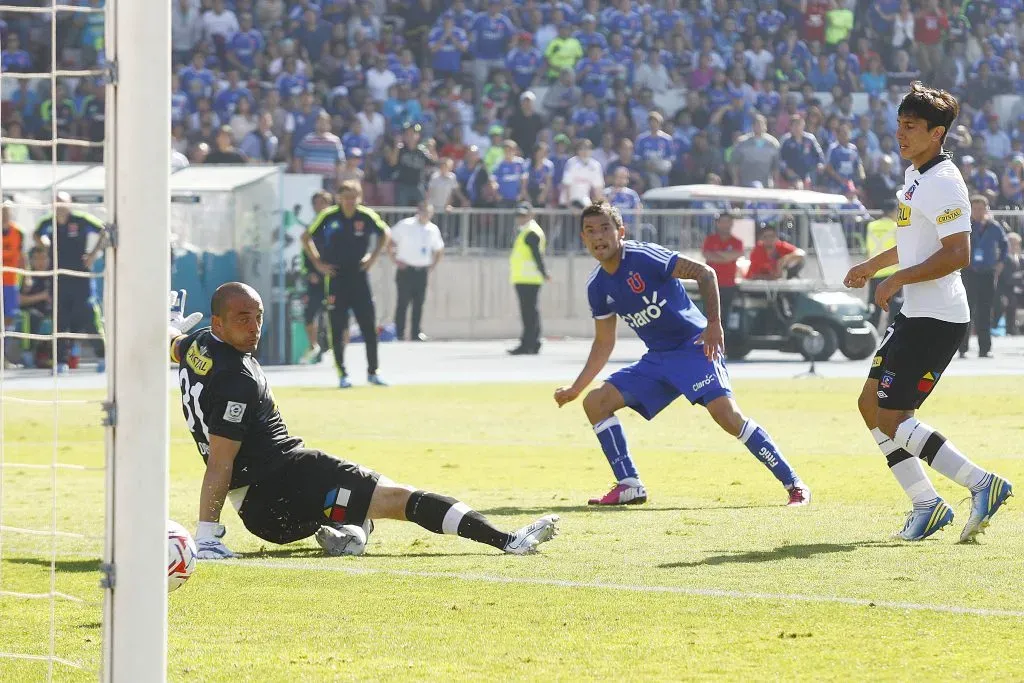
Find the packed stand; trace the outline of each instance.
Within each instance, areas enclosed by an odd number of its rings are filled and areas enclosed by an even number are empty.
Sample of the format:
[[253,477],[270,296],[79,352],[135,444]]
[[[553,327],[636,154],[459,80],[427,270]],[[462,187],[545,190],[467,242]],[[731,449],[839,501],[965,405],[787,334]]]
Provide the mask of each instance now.
[[[330,189],[343,179],[361,179],[371,203],[411,205],[424,195],[442,212],[447,206],[508,207],[525,198],[542,207],[578,205],[607,192],[621,208],[634,208],[645,189],[666,184],[716,183],[821,189],[850,195],[851,205],[879,209],[901,178],[904,168],[894,141],[895,109],[907,85],[917,78],[951,90],[963,100],[963,114],[949,141],[975,190],[988,194],[994,207],[1024,206],[1024,107],[1015,103],[1008,121],[996,114],[996,96],[1024,93],[1020,46],[1024,33],[1024,1],[882,0],[706,0],[583,0],[550,3],[533,0],[457,0],[453,2],[376,0],[173,0],[173,145],[176,163],[283,163],[295,171],[318,173]],[[3,130],[8,137],[48,138],[54,124],[60,136],[103,138],[103,89],[92,79],[61,79],[55,103],[46,80],[7,82],[4,92]],[[46,70],[49,66],[49,28],[43,15],[5,15],[3,72]],[[64,15],[58,26],[60,68],[86,68],[103,63],[102,15]],[[3,150],[8,162],[45,157],[48,150],[10,143]],[[62,160],[78,160],[100,151],[69,147],[58,150]],[[104,0],[76,0],[100,8]]]

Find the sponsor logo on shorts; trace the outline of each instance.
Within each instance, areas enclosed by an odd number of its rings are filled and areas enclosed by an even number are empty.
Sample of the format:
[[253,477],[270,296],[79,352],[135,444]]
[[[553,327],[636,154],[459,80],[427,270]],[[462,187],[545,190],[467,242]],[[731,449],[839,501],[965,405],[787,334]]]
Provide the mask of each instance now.
[[199,346],[195,340],[190,347],[186,355],[186,363],[197,375],[206,376],[212,368],[213,364],[212,358],[209,357],[209,349],[205,346]]
[[705,378],[698,382],[693,385],[693,391],[697,391],[709,385],[716,380],[715,375],[707,374]]
[[878,398],[883,399],[888,398],[888,394],[883,391],[879,390],[877,393]]
[[325,517],[333,522],[344,523],[351,494],[351,490],[339,487],[330,491],[326,494],[323,510]]
[[882,376],[880,382],[880,386],[885,389],[891,388],[893,382],[895,377],[894,373],[890,371],[886,371]]
[[664,299],[658,300],[658,295],[655,290],[649,297],[645,295],[642,299],[646,307],[632,314],[625,314],[621,317],[629,326],[635,329],[645,326],[653,321],[658,319],[662,314],[663,308],[668,301]]
[[226,421],[234,423],[241,423],[242,419],[247,407],[247,404],[228,400],[223,418]]
[[872,366],[873,368],[882,366],[881,365],[883,360],[882,356],[875,356],[873,359]]
[[939,380],[940,373],[936,372],[927,372],[919,381],[917,387],[918,392],[927,394],[932,390],[935,384]]
[[936,219],[936,223],[940,225],[951,222],[961,217],[963,213],[961,208],[946,208]]

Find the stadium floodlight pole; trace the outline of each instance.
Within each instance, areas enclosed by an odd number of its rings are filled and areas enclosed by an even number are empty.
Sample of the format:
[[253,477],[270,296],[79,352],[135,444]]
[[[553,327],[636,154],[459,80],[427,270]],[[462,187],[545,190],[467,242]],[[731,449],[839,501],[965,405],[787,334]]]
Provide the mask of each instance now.
[[169,221],[171,3],[136,0],[107,0],[106,51],[112,81],[107,86],[106,202],[113,246],[107,253],[107,273],[113,275],[112,295],[107,299],[109,316],[107,357],[111,426],[108,430],[108,534],[106,556],[108,579],[105,610],[104,680],[110,682],[165,682],[167,667],[167,547],[169,424],[167,305],[170,284]]

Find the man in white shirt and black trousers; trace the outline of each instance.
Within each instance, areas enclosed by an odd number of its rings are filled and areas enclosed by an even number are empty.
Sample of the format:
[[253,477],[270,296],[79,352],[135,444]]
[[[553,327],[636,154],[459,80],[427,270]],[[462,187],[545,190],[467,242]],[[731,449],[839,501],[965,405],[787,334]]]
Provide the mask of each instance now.
[[404,340],[408,307],[412,303],[411,341],[427,341],[427,336],[421,332],[422,312],[429,274],[436,266],[443,256],[444,243],[438,226],[432,222],[433,206],[424,199],[419,202],[414,216],[402,220],[391,227],[391,246],[390,253],[397,267],[396,279],[397,299],[395,316],[396,334],[399,340]]
[[971,491],[971,511],[959,541],[974,541],[1012,493],[1011,483],[971,462],[949,439],[916,418],[915,411],[924,403],[957,351],[971,321],[968,302],[960,271],[971,264],[971,206],[964,177],[941,146],[960,110],[957,100],[947,92],[914,82],[898,108],[896,137],[902,157],[913,164],[905,171],[905,182],[898,192],[896,246],[853,267],[844,280],[847,287],[862,288],[879,269],[898,264],[900,268],[876,287],[875,304],[888,312],[890,299],[902,288],[906,302],[884,335],[857,403],[861,414],[893,474],[914,505],[897,537],[911,542],[925,539],[953,521],[953,509],[941,498],[925,472],[922,462]]

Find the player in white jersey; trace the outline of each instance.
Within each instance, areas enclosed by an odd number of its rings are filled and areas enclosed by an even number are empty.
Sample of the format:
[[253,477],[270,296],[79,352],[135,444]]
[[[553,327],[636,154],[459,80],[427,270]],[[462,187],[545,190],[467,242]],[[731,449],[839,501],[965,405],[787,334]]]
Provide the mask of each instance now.
[[971,513],[959,540],[972,541],[1012,493],[1012,484],[969,461],[948,439],[915,417],[915,411],[923,404],[956,352],[969,324],[970,315],[960,270],[970,264],[970,205],[968,191],[960,172],[941,145],[959,112],[958,102],[950,93],[915,82],[899,106],[897,136],[901,156],[912,163],[898,192],[897,246],[851,268],[844,282],[848,287],[862,288],[879,269],[898,264],[900,269],[878,285],[874,303],[887,311],[890,298],[903,287],[905,303],[883,337],[858,401],[859,411],[888,462],[890,469],[914,505],[897,537],[920,541],[953,521],[953,510],[942,500],[926,474],[922,462],[972,491]]

